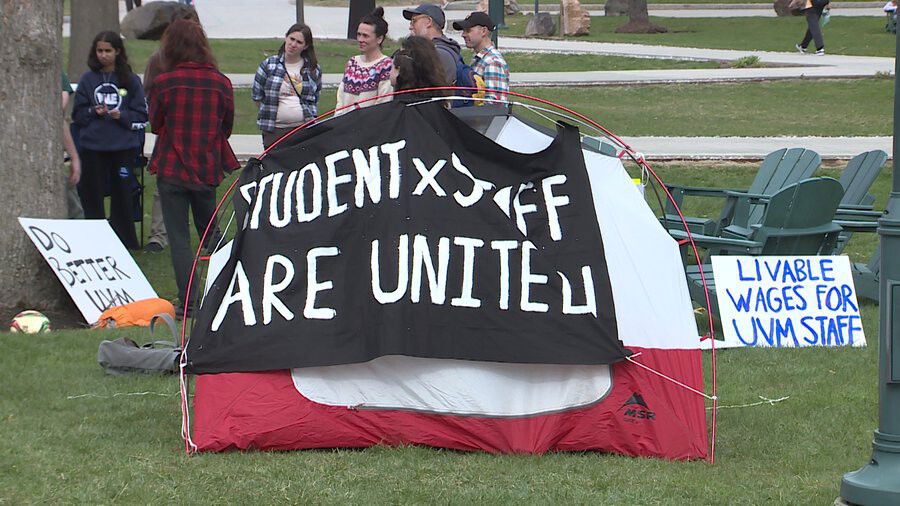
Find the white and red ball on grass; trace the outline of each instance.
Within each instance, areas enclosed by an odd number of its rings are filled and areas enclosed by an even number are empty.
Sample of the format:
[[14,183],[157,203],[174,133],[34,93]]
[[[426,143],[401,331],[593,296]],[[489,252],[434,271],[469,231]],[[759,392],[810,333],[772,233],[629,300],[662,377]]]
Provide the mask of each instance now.
[[51,324],[49,318],[40,312],[32,310],[27,310],[19,313],[13,318],[10,324],[10,331],[14,333],[19,333],[32,334],[48,332],[52,330]]

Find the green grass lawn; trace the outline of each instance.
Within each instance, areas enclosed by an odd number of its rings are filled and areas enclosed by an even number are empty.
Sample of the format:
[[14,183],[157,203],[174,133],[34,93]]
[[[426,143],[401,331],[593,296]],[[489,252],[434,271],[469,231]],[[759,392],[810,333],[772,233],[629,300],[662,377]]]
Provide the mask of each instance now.
[[[798,80],[740,83],[600,87],[519,89],[523,93],[533,92],[540,97],[565,105],[585,114],[621,135],[695,136],[742,136],[807,135],[828,136],[851,135],[890,135],[892,131],[892,112],[893,79],[860,79],[856,80]],[[807,97],[815,97],[815,105],[810,107]]]
[[[755,50],[778,51],[794,51],[794,45],[800,41],[806,29],[805,19],[801,17],[768,18],[760,17],[720,18],[671,18],[651,17],[652,22],[666,26],[670,32],[661,34],[614,34],[615,28],[627,22],[627,18],[617,17],[591,17],[591,34],[573,39],[579,40],[743,50],[749,53]],[[832,17],[830,22],[823,30],[826,50],[830,53],[837,54],[883,56],[893,56],[895,51],[895,39],[884,31],[884,19],[880,17]],[[501,48],[503,35],[522,36],[530,16],[507,16],[508,29],[501,32]]]
[[[875,78],[850,80],[796,80],[738,83],[634,86],[513,88],[518,92],[550,100],[572,108],[599,122],[619,135],[696,136],[763,136],[796,135],[834,136],[847,135],[891,135],[893,80]],[[236,113],[235,134],[256,134],[256,108],[250,99],[249,89],[236,89],[235,94]],[[323,113],[334,108],[336,90],[326,89],[320,94],[319,111]],[[810,95],[816,97],[814,107],[810,107],[807,99]]]
[[[0,503],[334,503],[476,503],[711,504],[829,504],[837,496],[841,475],[867,463],[876,416],[877,306],[862,304],[868,349],[732,350],[718,353],[720,409],[717,464],[630,458],[588,452],[539,456],[497,456],[414,447],[260,453],[256,452],[185,456],[179,435],[180,416],[176,377],[106,377],[95,362],[98,341],[127,335],[142,342],[152,340],[146,330],[64,331],[30,337],[0,333],[0,427],[4,436],[0,441]],[[661,164],[656,167],[665,180],[687,184],[746,185],[755,174],[756,164],[708,164]],[[162,297],[174,297],[167,252],[154,254],[136,253],[137,261]],[[854,260],[866,258],[874,244],[872,236],[856,235],[849,249]],[[872,187],[881,206],[890,188],[887,170]],[[726,407],[757,402],[760,397],[789,399],[778,404],[741,408]],[[713,205],[688,202],[687,212],[715,212]],[[827,168],[819,174],[836,176],[838,168]],[[149,202],[153,184],[151,177],[145,195]]]

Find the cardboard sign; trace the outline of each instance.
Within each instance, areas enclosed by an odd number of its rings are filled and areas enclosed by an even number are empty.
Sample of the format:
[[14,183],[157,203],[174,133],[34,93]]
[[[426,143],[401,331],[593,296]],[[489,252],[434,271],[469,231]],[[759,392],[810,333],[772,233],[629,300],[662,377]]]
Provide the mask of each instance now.
[[158,296],[106,220],[33,219],[20,217],[18,221],[66,289],[88,323],[94,323],[105,309],[139,300]]
[[865,346],[866,342],[849,262],[847,256],[712,256],[712,262],[721,319],[727,345],[773,347],[839,346]]

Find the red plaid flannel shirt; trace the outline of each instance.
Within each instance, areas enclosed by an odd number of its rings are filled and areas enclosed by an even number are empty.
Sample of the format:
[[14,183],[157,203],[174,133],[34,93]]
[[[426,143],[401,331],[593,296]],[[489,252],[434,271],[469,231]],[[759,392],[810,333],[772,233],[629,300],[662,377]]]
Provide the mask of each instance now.
[[160,177],[171,180],[180,180],[190,184],[217,185],[223,180],[225,171],[232,171],[240,166],[227,140],[232,131],[234,116],[234,100],[231,82],[212,65],[188,62],[177,65],[170,71],[159,74],[153,81],[152,92],[150,99],[150,123],[157,138],[148,171]]

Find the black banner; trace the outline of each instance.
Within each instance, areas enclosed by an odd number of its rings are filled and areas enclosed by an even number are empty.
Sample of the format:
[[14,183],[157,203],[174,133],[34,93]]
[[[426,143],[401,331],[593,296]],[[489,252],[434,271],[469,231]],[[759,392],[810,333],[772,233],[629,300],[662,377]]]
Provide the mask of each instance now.
[[620,361],[627,353],[618,339],[614,306],[601,237],[577,128],[560,124],[553,144],[537,154],[521,154],[505,149],[469,127],[438,104],[410,105],[394,102],[357,111],[295,134],[261,161],[253,161],[244,169],[235,197],[238,230],[231,258],[210,290],[197,317],[188,346],[189,370],[194,373],[267,370],[364,362],[387,354],[522,363],[594,364]]

